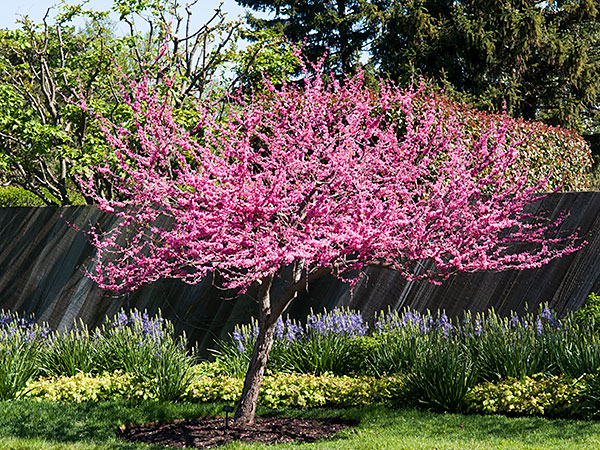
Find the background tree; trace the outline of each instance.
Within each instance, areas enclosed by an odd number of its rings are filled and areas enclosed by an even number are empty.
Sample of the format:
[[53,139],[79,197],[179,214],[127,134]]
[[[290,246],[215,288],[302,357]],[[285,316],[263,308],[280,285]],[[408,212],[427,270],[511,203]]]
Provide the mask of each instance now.
[[264,88],[264,79],[268,78],[273,84],[280,85],[289,81],[297,72],[299,68],[298,58],[294,53],[293,45],[281,34],[269,29],[257,31],[245,31],[242,36],[252,42],[246,48],[236,53],[235,62],[233,69],[240,86],[247,92]]
[[501,111],[505,102],[510,115],[521,118],[541,120],[548,124],[565,126],[589,134],[599,126],[597,113],[600,102],[600,27],[598,5],[595,0],[557,0],[551,1],[527,0],[468,0],[462,1],[440,0],[346,0],[334,2],[319,2],[307,0],[237,0],[240,4],[258,11],[271,12],[275,17],[270,20],[248,17],[255,29],[272,28],[281,31],[293,41],[307,40],[306,54],[316,60],[327,46],[333,50],[337,69],[349,73],[357,63],[361,52],[378,71],[379,75],[407,84],[413,76],[423,76],[450,91],[459,99],[488,110]]
[[600,81],[596,75],[600,69],[598,3],[592,0],[575,0],[542,2],[533,0],[472,0],[456,2],[445,0],[412,0],[404,3],[391,0],[374,0],[378,7],[381,28],[373,48],[373,57],[383,73],[393,79],[405,82],[413,75],[421,75],[457,92],[477,107],[500,111],[505,103],[509,113],[514,116],[585,131],[592,125],[584,120],[600,102]]
[[[225,287],[241,293],[252,285],[258,285],[258,335],[235,418],[241,422],[253,422],[260,387],[278,320],[300,291],[326,273],[354,282],[367,265],[397,270],[408,279],[443,280],[455,272],[531,268],[578,249],[574,237],[556,235],[555,223],[541,215],[532,216],[525,211],[545,185],[527,186],[526,166],[514,164],[519,157],[517,144],[506,140],[506,124],[489,128],[475,143],[452,114],[441,114],[435,100],[416,102],[421,95],[420,89],[401,90],[393,84],[382,84],[376,92],[365,87],[361,73],[343,83],[325,83],[321,65],[313,66],[299,85],[272,86],[249,98],[233,98],[228,120],[218,120],[220,106],[205,98],[198,103],[199,119],[194,139],[173,118],[176,101],[169,78],[153,84],[151,74],[138,82],[124,78],[123,99],[133,111],[136,130],[98,117],[120,167],[117,172],[109,161],[95,169],[122,193],[122,201],[105,200],[95,189],[94,179],[82,180],[83,189],[96,200],[100,208],[119,217],[116,227],[105,231],[94,228],[89,233],[98,252],[90,276],[108,290],[129,290],[161,278],[176,278],[194,284],[210,274]],[[133,135],[140,145],[131,145]]]
[[248,21],[255,31],[269,29],[283,34],[293,42],[304,43],[303,52],[309,60],[316,60],[328,51],[329,57],[327,61],[328,68],[339,75],[351,73],[355,68],[366,45],[370,40],[371,34],[367,12],[371,9],[365,0],[342,0],[328,1],[306,0],[237,0],[240,5],[259,11],[264,11],[274,14],[274,19],[262,19],[248,14]]
[[[84,201],[73,178],[105,157],[106,143],[92,120],[71,102],[82,85],[92,106],[110,115],[126,117],[130,114],[115,95],[116,75],[113,69],[116,63],[134,77],[143,70],[151,71],[156,79],[172,71],[180,122],[195,122],[192,109],[187,109],[186,100],[206,94],[209,84],[218,80],[224,62],[231,58],[230,46],[235,39],[239,23],[228,23],[219,9],[212,18],[197,30],[190,25],[193,4],[182,9],[176,1],[166,2],[149,1],[135,2],[120,0],[115,2],[115,9],[122,21],[130,25],[130,34],[116,37],[111,31],[114,24],[109,21],[107,12],[87,11],[79,5],[57,7],[53,16],[51,7],[39,25],[26,17],[22,18],[18,31],[0,30],[0,174],[0,184],[20,187],[34,194],[46,204],[68,204]],[[98,191],[108,199],[115,194],[111,186],[98,178]],[[76,18],[89,20],[84,28],[78,31],[72,24]],[[160,61],[161,65],[148,66],[145,61]],[[165,57],[156,59],[160,52]]]

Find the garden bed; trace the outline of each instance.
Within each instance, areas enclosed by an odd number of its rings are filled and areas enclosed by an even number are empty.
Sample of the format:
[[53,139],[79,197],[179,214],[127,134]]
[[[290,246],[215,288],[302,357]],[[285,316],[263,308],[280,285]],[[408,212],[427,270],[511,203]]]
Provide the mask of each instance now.
[[356,425],[357,421],[338,418],[314,419],[279,417],[257,417],[254,424],[242,426],[222,417],[212,417],[192,420],[178,420],[168,423],[153,423],[141,425],[133,425],[121,427],[117,432],[117,436],[128,441],[177,447],[212,448],[238,441],[271,444],[289,443],[293,442],[304,443],[313,442],[330,436],[351,426]]

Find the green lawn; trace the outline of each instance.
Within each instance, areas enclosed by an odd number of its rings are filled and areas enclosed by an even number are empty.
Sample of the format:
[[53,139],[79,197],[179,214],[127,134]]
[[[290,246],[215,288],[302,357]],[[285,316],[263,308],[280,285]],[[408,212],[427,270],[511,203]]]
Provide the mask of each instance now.
[[[591,422],[567,420],[549,420],[538,418],[508,418],[501,416],[466,416],[454,414],[437,414],[413,410],[393,410],[382,407],[370,407],[344,410],[312,411],[278,411],[283,415],[300,415],[309,417],[332,415],[358,419],[362,422],[357,428],[343,432],[328,440],[312,444],[271,446],[242,444],[238,443],[221,448],[230,449],[423,449],[437,450],[456,449],[514,450],[535,449],[600,449],[600,422]],[[119,441],[113,432],[121,424],[160,421],[214,414],[221,410],[221,405],[176,404],[148,402],[115,402],[76,404],[62,404],[34,401],[0,401],[0,448],[13,450],[80,449],[165,449],[159,446],[136,445]]]

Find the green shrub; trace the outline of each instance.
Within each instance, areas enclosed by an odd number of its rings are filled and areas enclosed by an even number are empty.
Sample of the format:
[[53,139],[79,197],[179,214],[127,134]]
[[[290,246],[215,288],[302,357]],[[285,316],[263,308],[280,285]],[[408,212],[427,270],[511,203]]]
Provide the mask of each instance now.
[[318,376],[309,374],[289,374],[280,373],[265,377],[259,396],[259,403],[270,408],[292,407],[299,408],[334,407],[360,406],[381,403],[387,403],[398,398],[403,382],[399,377],[388,377],[382,378],[337,376],[330,374],[323,374]]
[[[39,196],[28,190],[18,186],[0,186],[0,207],[33,207],[46,206],[46,203]],[[79,192],[72,189],[68,189],[68,196],[72,205],[85,205],[86,203],[84,196]],[[57,198],[44,188],[40,188],[45,196],[57,204],[60,204]]]
[[[259,396],[259,404],[273,408],[289,407],[302,408],[355,406],[389,402],[398,398],[404,380],[398,377],[387,377],[383,378],[335,376],[330,374],[319,375],[279,373],[265,376]],[[98,375],[79,373],[71,377],[48,377],[30,382],[22,392],[24,396],[52,401],[76,402],[125,399],[158,399],[158,394],[151,381],[143,380],[130,373],[117,371]],[[237,402],[241,396],[243,380],[222,375],[214,375],[219,370],[209,365],[194,368],[195,378],[186,385],[184,399],[193,402]]]
[[144,399],[155,398],[149,384],[139,381],[134,375],[120,371],[112,373],[106,373],[99,375],[91,375],[80,372],[70,377],[45,377],[29,383],[24,392],[27,397],[51,401],[74,402],[133,399]]
[[[332,374],[324,374],[320,375],[287,373],[280,372],[268,375],[264,378],[259,395],[259,404],[272,408],[292,407],[299,408],[335,407],[367,405],[378,403],[388,403],[398,398],[402,387],[403,379],[398,377],[386,377],[382,378],[337,376]],[[186,398],[191,401],[206,402],[218,401],[237,402],[242,394],[243,380],[226,376],[215,376],[201,375],[193,380],[188,388]]]
[[379,373],[374,370],[372,356],[381,348],[381,343],[376,337],[370,336],[361,336],[350,341],[349,354],[347,364],[349,371],[346,375],[350,374],[367,376],[368,375],[382,376],[394,373],[396,372],[386,372]]
[[44,206],[45,204],[41,198],[31,192],[16,186],[0,186],[0,207],[25,207]]
[[589,326],[595,328],[600,325],[600,296],[592,292],[588,296],[584,305],[580,309],[575,312],[576,321],[580,324],[584,326]]
[[488,382],[474,387],[465,398],[468,411],[487,414],[528,415],[537,415],[551,417],[577,417],[583,414],[584,395],[587,389],[587,384],[584,378],[575,379],[559,376],[548,376],[541,374],[537,374],[531,377],[524,377],[520,379],[511,378],[495,383]]
[[600,375],[596,374],[595,375],[586,377],[585,389],[582,394],[582,409],[587,417],[597,419],[600,417]]

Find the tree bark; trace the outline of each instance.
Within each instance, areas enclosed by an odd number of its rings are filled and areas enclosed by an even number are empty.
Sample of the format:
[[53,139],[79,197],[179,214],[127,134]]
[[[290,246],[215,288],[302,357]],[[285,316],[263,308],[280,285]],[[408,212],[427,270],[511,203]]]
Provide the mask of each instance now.
[[277,317],[273,317],[271,313],[270,288],[272,284],[273,277],[269,276],[262,280],[259,290],[258,300],[259,306],[259,321],[258,319],[259,332],[254,347],[253,352],[245,380],[240,401],[234,417],[235,421],[240,424],[252,424],[254,421],[259,391],[261,385],[263,380],[267,362],[274,339],[274,334]]
[[263,278],[260,285],[258,294],[259,312],[258,324],[259,332],[254,347],[248,370],[245,379],[240,401],[235,414],[234,419],[238,424],[247,425],[254,422],[259,392],[263,379],[268,359],[274,340],[275,327],[278,319],[282,316],[289,305],[296,297],[299,291],[305,288],[308,283],[329,273],[331,269],[323,267],[308,272],[303,277],[304,264],[300,261],[296,261],[291,268],[291,277],[288,287],[275,302],[271,302],[270,291],[273,280],[273,275]]

